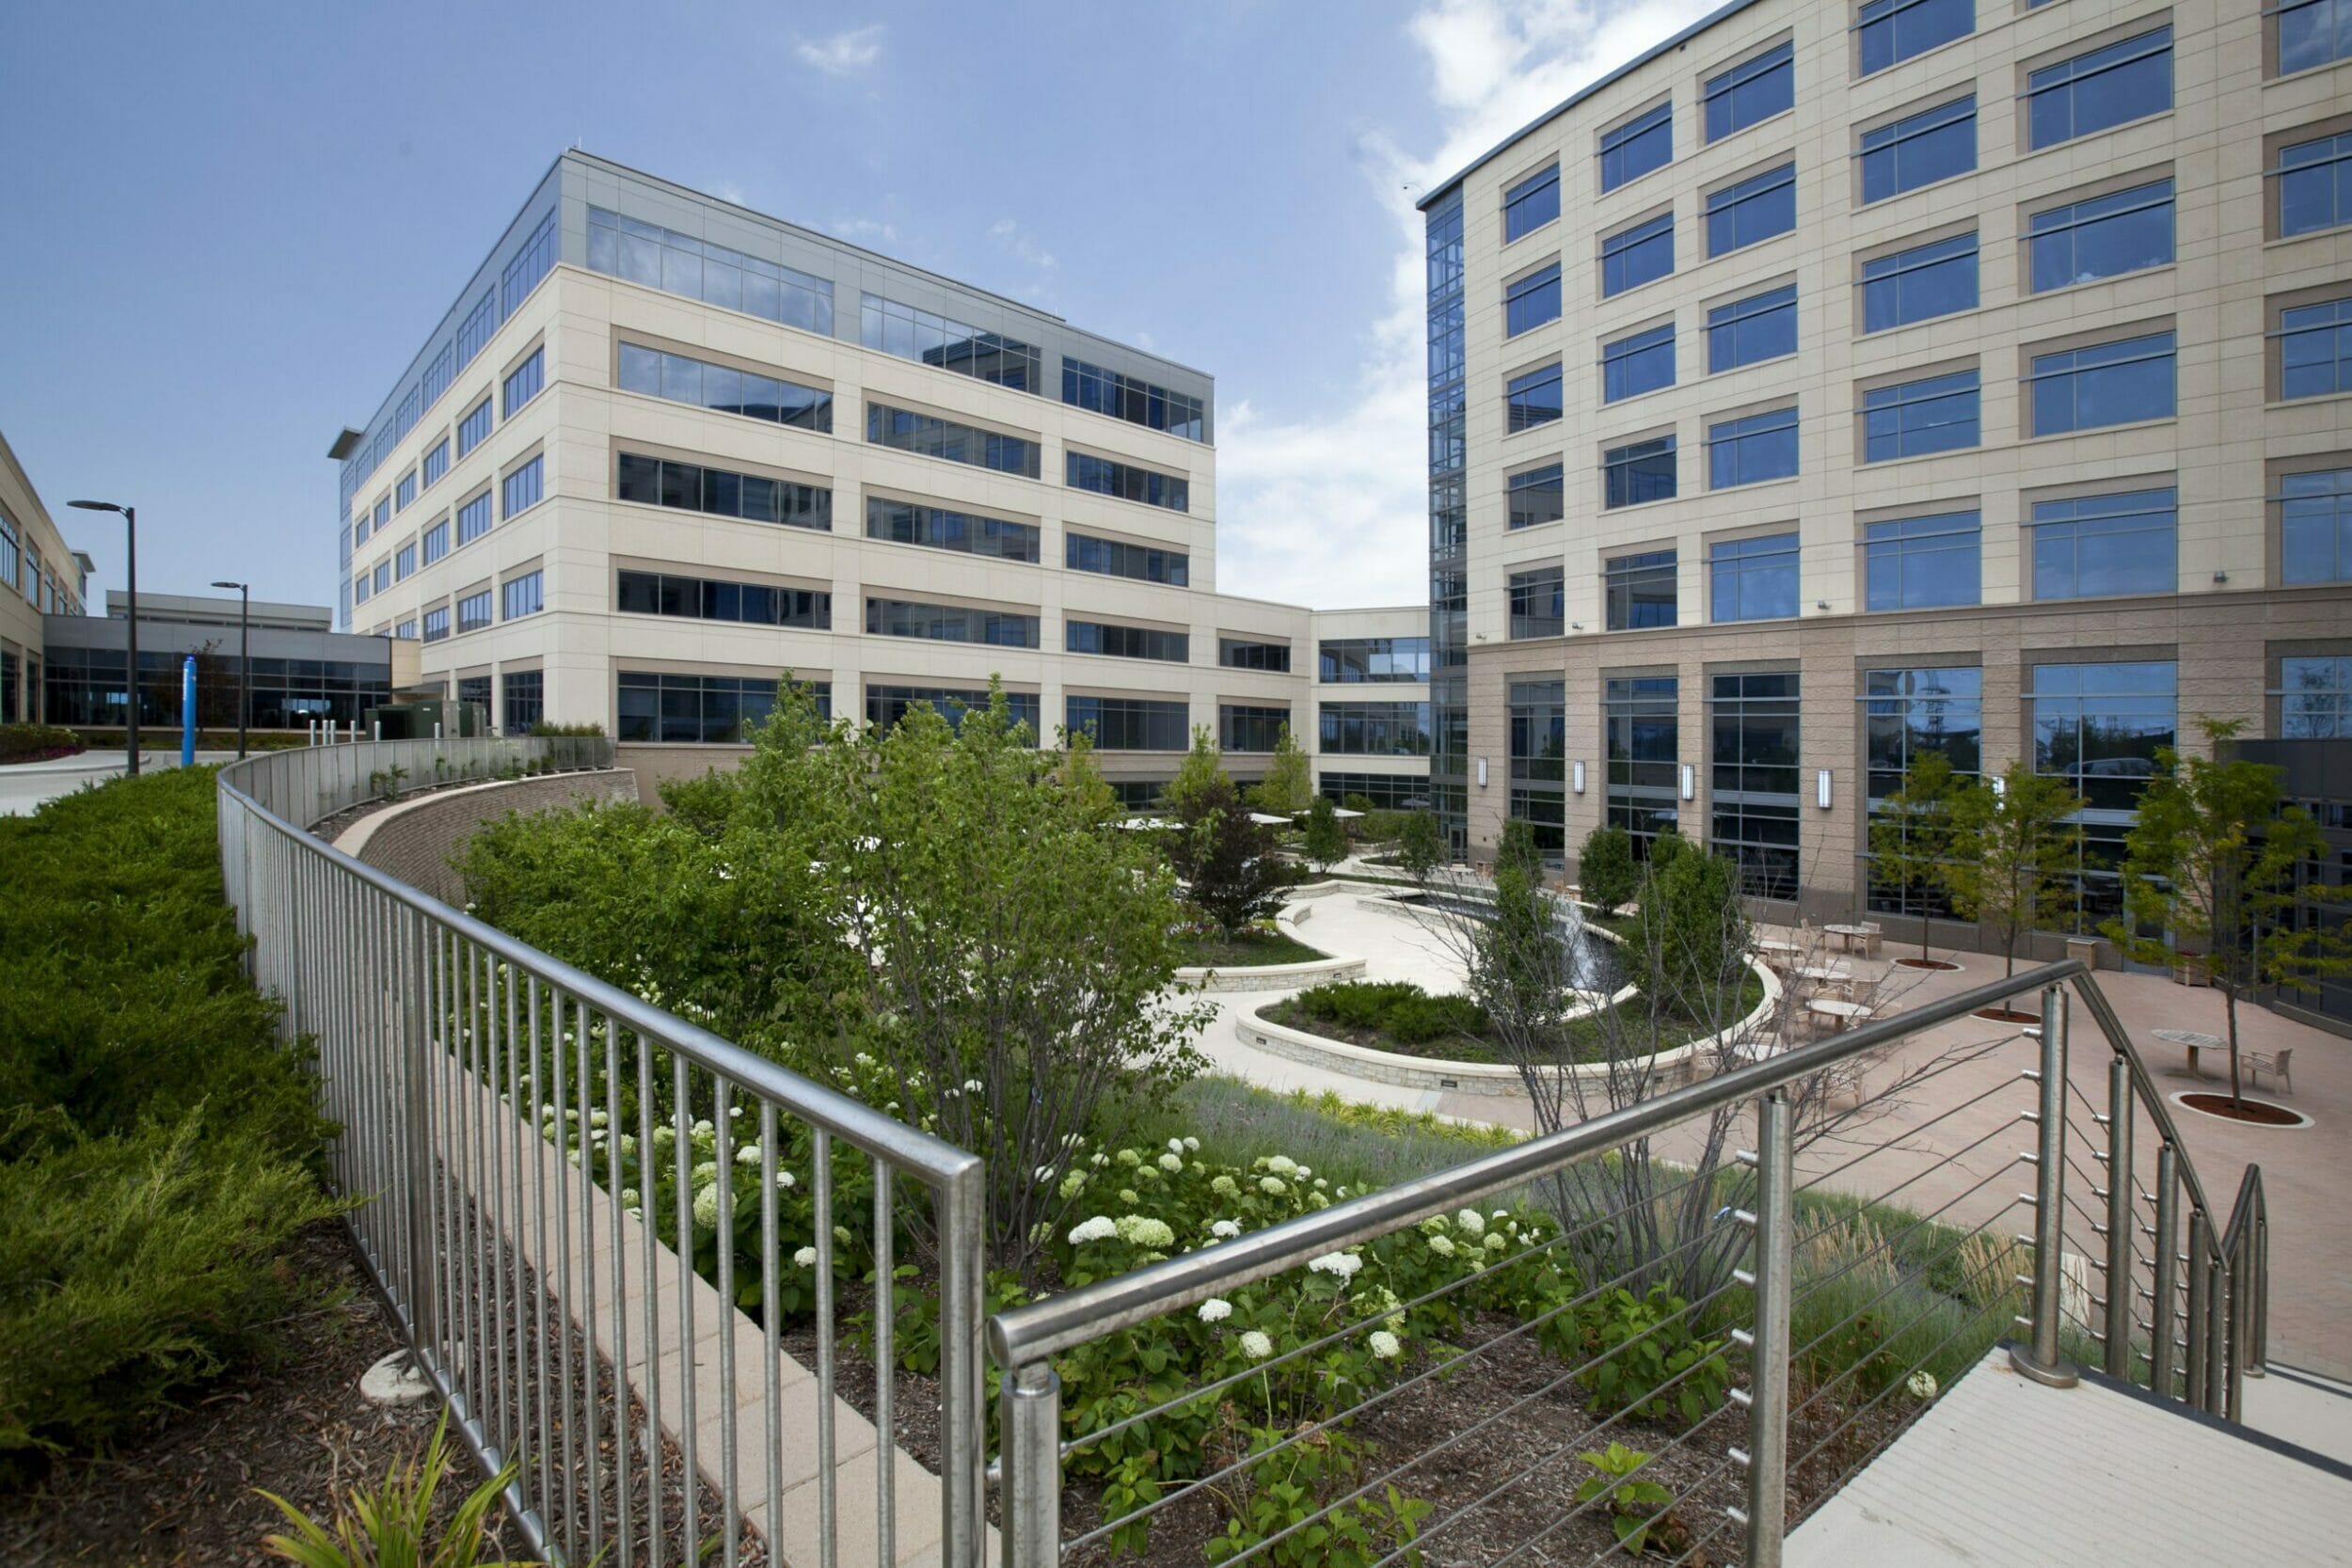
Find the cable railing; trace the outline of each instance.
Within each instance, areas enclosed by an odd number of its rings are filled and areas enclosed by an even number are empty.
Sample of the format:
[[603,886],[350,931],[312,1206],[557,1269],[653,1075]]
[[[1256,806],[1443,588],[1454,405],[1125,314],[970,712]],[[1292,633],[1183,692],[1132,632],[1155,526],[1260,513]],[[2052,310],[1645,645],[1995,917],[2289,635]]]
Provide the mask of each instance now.
[[[983,1171],[978,1158],[567,965],[329,847],[308,826],[403,786],[612,766],[612,743],[593,736],[368,743],[267,754],[221,769],[218,789],[222,862],[261,990],[283,1001],[282,1031],[313,1041],[321,1107],[341,1127],[326,1153],[362,1256],[463,1441],[486,1476],[514,1467],[506,1509],[532,1551],[551,1560],[625,1564],[834,1561],[846,1542],[854,1558],[895,1564],[936,1543],[936,1561],[977,1568],[984,1552],[981,1301]],[[873,1311],[871,1424],[843,1403],[854,1391],[835,1365],[841,1286],[865,1271],[889,1282],[902,1244],[930,1272],[939,1302],[939,1508],[926,1519],[896,1454],[894,1312]],[[817,1339],[807,1370],[783,1351],[781,1300],[813,1294]],[[870,1212],[874,1256],[849,1259],[836,1233]]]

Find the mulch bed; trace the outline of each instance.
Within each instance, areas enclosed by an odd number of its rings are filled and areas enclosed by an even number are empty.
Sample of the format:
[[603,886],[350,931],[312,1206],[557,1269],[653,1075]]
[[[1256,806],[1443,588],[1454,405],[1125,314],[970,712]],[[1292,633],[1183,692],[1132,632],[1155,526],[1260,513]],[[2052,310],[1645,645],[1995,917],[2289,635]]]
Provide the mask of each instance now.
[[1973,1016],[1996,1022],[2022,1024],[2041,1022],[2041,1016],[2038,1012],[2016,1009],[1995,1006],[1976,1009]]
[[2217,1093],[2189,1093],[2179,1096],[2179,1102],[2201,1113],[2251,1125],[2273,1127],[2297,1127],[2305,1124],[2305,1117],[2284,1107],[2249,1098],[2234,1103],[2229,1095]]
[[1963,966],[1956,962],[1942,959],[1904,957],[1894,959],[1895,966],[1908,970],[1948,973],[1961,970]]

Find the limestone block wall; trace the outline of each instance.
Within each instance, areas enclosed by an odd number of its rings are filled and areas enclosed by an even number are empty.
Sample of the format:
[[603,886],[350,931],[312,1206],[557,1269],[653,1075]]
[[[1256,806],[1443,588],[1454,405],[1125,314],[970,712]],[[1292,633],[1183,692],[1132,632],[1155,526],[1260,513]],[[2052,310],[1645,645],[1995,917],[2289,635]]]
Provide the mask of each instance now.
[[341,835],[336,846],[364,863],[447,903],[461,903],[464,890],[451,862],[468,840],[485,824],[514,813],[531,814],[590,802],[612,803],[638,800],[638,784],[633,770],[623,768],[548,775],[431,792],[366,817]]

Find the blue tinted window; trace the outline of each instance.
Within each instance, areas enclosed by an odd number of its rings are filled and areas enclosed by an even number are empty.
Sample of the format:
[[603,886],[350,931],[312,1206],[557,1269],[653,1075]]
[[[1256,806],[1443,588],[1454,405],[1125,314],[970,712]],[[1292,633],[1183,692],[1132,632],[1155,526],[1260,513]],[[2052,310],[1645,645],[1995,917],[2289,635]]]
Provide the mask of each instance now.
[[1041,355],[1037,347],[993,331],[867,293],[861,297],[861,343],[866,347],[962,374],[983,382],[1028,391],[1041,391]]
[[1865,462],[1874,462],[1978,446],[1979,441],[1979,372],[1971,370],[1879,388],[1864,394]]
[[382,593],[389,589],[393,580],[391,563],[388,561],[378,562],[373,569],[373,583],[376,593]]
[[1404,638],[1326,639],[1319,643],[1317,681],[1327,684],[1416,683],[1427,681],[1430,671],[1430,640],[1425,637]]
[[1504,238],[1507,243],[1558,218],[1560,210],[1558,166],[1554,164],[1509,189],[1504,196]]
[[510,316],[554,265],[556,247],[556,214],[550,211],[503,271],[501,282],[501,316]]
[[2352,467],[2287,474],[2281,477],[2276,500],[2280,508],[2282,578],[2290,584],[2336,582],[2352,579]]
[[2279,73],[2284,76],[2352,56],[2352,0],[2283,0],[2277,8]]
[[2352,132],[2283,147],[2275,175],[2279,182],[2280,234],[2284,238],[2352,223]]
[[1185,478],[1077,452],[1067,452],[1066,457],[1066,483],[1071,487],[1180,512],[1188,512],[1189,487]]
[[2177,493],[2169,487],[2038,503],[2032,507],[2033,596],[2039,601],[2144,594],[2170,594],[2177,591]]
[[958,552],[1034,563],[1040,562],[1041,531],[1034,525],[868,495],[866,501],[866,537]]
[[1677,551],[1671,549],[1605,559],[1604,565],[1605,622],[1608,630],[1643,629],[1676,626],[1677,611]]
[[425,453],[421,466],[422,483],[428,488],[446,473],[450,460],[450,442],[445,438]]
[[1792,476],[1799,471],[1799,424],[1797,409],[1793,406],[1710,424],[1708,433],[1710,487],[1720,489]]
[[425,611],[422,617],[422,628],[421,641],[428,643],[445,640],[451,635],[451,610],[445,605]]
[[1751,177],[1707,198],[1708,255],[1718,256],[1793,230],[1795,223],[1795,184],[1794,163]]
[[391,514],[391,497],[388,494],[376,501],[373,516],[373,528],[374,531],[381,532],[389,523]]
[[456,356],[456,369],[461,371],[471,362],[487,343],[499,323],[493,295],[486,293],[460,325],[454,341]]
[[2169,179],[2034,213],[2028,223],[2031,289],[2037,293],[2170,263],[2174,258],[2175,204],[2173,181]]
[[[617,738],[626,741],[675,743],[742,743],[752,739],[758,726],[771,718],[779,699],[779,680],[769,678],[621,671],[616,673]],[[819,716],[829,721],[832,715],[830,682],[793,683],[811,696]]]
[[502,483],[501,516],[511,517],[539,501],[543,496],[543,460],[539,457],[533,457],[505,477]]
[[619,349],[620,384],[623,389],[708,409],[827,434],[833,429],[832,392],[759,373],[626,342]]
[[1702,93],[1706,140],[1710,143],[1793,107],[1793,45],[1785,41],[1707,80]]
[[487,489],[459,508],[456,514],[457,542],[460,546],[469,543],[488,531],[492,522],[492,495]]
[[1797,291],[1793,284],[1709,309],[1708,322],[1708,367],[1711,373],[1728,371],[1744,365],[1793,354],[1796,348],[1797,316]]
[[1066,698],[1066,726],[1072,734],[1088,734],[1098,750],[1184,752],[1190,744],[1187,705],[1182,701],[1071,695]]
[[1677,437],[1670,436],[1629,444],[1606,451],[1603,457],[1604,505],[1610,509],[1676,497],[1677,491]]
[[1507,635],[1510,640],[1560,636],[1565,631],[1564,594],[1564,568],[1553,566],[1511,573],[1507,582],[1509,618]]
[[544,576],[542,571],[535,570],[528,574],[506,581],[501,588],[501,620],[511,620],[537,612],[544,608]]
[[833,285],[830,280],[592,206],[588,215],[588,263],[591,270],[826,336],[834,334]]
[[457,603],[457,628],[460,633],[467,633],[486,628],[492,624],[493,599],[489,590],[485,589],[477,594],[461,599]]
[[395,441],[415,426],[421,417],[422,404],[421,387],[409,388],[398,406],[392,426]]
[[417,569],[417,545],[412,543],[401,547],[396,553],[394,560],[395,580],[403,580]]
[[457,451],[460,458],[466,455],[487,437],[491,430],[493,418],[491,399],[485,396],[481,403],[467,414],[460,422],[457,434]]
[[1862,199],[1866,204],[1886,198],[1909,190],[1972,170],[1976,166],[1975,98],[1972,94],[1866,133],[1861,137]]
[[1974,31],[1974,0],[1867,0],[1858,12],[1860,72],[1867,75]]
[[1799,535],[1790,533],[1717,544],[1710,548],[1711,620],[1720,623],[1796,616],[1799,611]]
[[1561,367],[1554,363],[1512,379],[1506,387],[1507,431],[1516,432],[1559,420],[1563,413],[1563,383]]
[[412,470],[398,481],[395,489],[395,510],[404,512],[415,499],[418,488],[418,479],[416,471]]
[[2352,390],[2352,298],[2284,309],[2280,318],[2281,398],[2288,399],[2326,396]]
[[1863,269],[1865,332],[1875,332],[1946,314],[1975,309],[1979,302],[1978,236],[1973,231],[1864,262]]
[[451,546],[450,523],[445,519],[427,530],[421,536],[422,562],[426,564],[431,564],[447,555]]
[[1559,318],[1562,307],[1559,263],[1555,262],[1505,286],[1505,337],[1516,336],[1535,326]]
[[369,573],[363,571],[353,578],[351,590],[355,605],[367,602],[372,594],[372,579]]
[[2172,35],[2169,25],[2089,52],[2027,75],[2028,147],[2040,149],[2169,109],[2172,102]]
[[1980,602],[1981,539],[1979,513],[1965,511],[1868,524],[1865,531],[1866,582],[1865,606],[1870,612],[1976,605]]
[[1070,531],[1066,535],[1066,564],[1069,569],[1182,586],[1188,585],[1189,553],[1162,546],[1147,546]]
[[2168,332],[2033,356],[2027,383],[2031,405],[2031,434],[2038,436],[2170,417],[2175,413],[2175,334]]
[[831,489],[700,465],[624,452],[618,457],[616,495],[620,500],[828,531],[833,524]]
[[544,383],[544,348],[535,351],[505,378],[502,388],[501,418],[511,418],[542,390]]
[[453,379],[455,369],[453,342],[443,345],[433,360],[428,365],[421,383],[421,402],[425,407],[431,407],[446,390]]
[[1601,248],[1602,267],[1602,293],[1604,297],[1671,274],[1674,269],[1673,214],[1667,213],[1604,238]]
[[1676,377],[1674,325],[1669,323],[1605,345],[1602,357],[1604,376],[1603,402],[1613,402],[1673,385]]
[[1188,634],[1142,626],[1074,619],[1065,620],[1065,650],[1073,653],[1188,663],[1189,653]]
[[866,439],[872,444],[1035,479],[1041,476],[1041,448],[1036,441],[873,403],[867,403]]
[[1040,644],[1040,618],[1034,614],[975,607],[942,605],[871,596],[866,600],[866,632],[870,635],[1036,649]]
[[1062,362],[1062,399],[1063,403],[1198,441],[1206,439],[1203,400],[1064,356]]
[[1552,463],[1510,475],[1506,482],[1508,500],[1508,528],[1514,530],[1560,520],[1565,515],[1564,464]]
[[1672,104],[1662,103],[1615,130],[1605,133],[1600,139],[1600,190],[1605,193],[1669,163],[1672,158]]
[[832,594],[825,591],[779,587],[733,580],[623,570],[618,573],[615,607],[621,612],[726,621],[741,624],[831,629]]
[[1426,755],[1431,750],[1431,704],[1424,702],[1326,702],[1318,705],[1319,749],[1326,753],[1366,755]]

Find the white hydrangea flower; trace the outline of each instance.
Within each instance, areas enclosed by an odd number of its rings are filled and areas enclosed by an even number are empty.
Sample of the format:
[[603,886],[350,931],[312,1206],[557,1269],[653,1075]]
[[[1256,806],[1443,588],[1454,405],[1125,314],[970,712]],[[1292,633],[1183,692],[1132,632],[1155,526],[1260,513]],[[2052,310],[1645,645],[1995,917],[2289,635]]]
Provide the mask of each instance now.
[[1117,1152],[1116,1160],[1119,1164],[1131,1169],[1139,1166],[1142,1162],[1140,1154],[1133,1148],[1122,1148]]
[[1299,1180],[1304,1180],[1311,1177],[1312,1173],[1311,1167],[1301,1164],[1295,1167],[1294,1175]]
[[1156,1163],[1160,1168],[1171,1174],[1180,1173],[1184,1167],[1184,1160],[1176,1153],[1166,1153],[1159,1156]]
[[1907,1389],[1913,1396],[1923,1401],[1934,1399],[1938,1388],[1934,1376],[1924,1368],[1912,1374],[1906,1383]]
[[692,1206],[693,1218],[698,1225],[708,1227],[716,1227],[718,1221],[719,1189],[714,1185],[705,1187],[696,1194]]
[[1172,1137],[1167,1143],[1168,1153],[1180,1155],[1185,1152],[1184,1139]]
[[1284,1155],[1276,1155],[1266,1160],[1266,1168],[1279,1176],[1286,1176],[1298,1172],[1298,1167],[1295,1162]]
[[1214,1222],[1211,1227],[1212,1235],[1219,1239],[1233,1239],[1242,1233],[1242,1227],[1238,1223],[1229,1219],[1220,1219]]
[[1038,1166],[1035,1172],[1035,1180],[1041,1184],[1052,1180],[1056,1173],[1054,1167],[1050,1165]]
[[1261,1179],[1258,1184],[1262,1192],[1269,1196],[1283,1196],[1288,1190],[1285,1182],[1279,1176],[1269,1175]]
[[1343,1252],[1334,1252],[1311,1259],[1309,1265],[1311,1271],[1329,1274],[1344,1282],[1360,1271],[1362,1264],[1360,1258]]
[[1444,1215],[1434,1215],[1421,1222],[1419,1228],[1425,1234],[1434,1237],[1443,1235],[1450,1227],[1450,1223]]
[[1223,1321],[1232,1316],[1232,1308],[1230,1303],[1221,1298],[1211,1297],[1201,1302],[1197,1309],[1197,1316],[1201,1322],[1213,1323]]
[[1483,1244],[1487,1251],[1499,1253],[1504,1250],[1508,1244],[1504,1236],[1500,1232],[1490,1232],[1486,1237]]
[[1213,1179],[1210,1184],[1212,1192],[1219,1196],[1230,1197],[1237,1196],[1239,1191],[1238,1186],[1232,1176],[1221,1174]]
[[1176,1240],[1172,1229],[1165,1221],[1134,1213],[1120,1218],[1115,1225],[1116,1234],[1133,1244],[1152,1250],[1165,1250],[1174,1247]]
[[716,1181],[719,1172],[719,1165],[714,1162],[704,1162],[691,1168],[691,1183],[697,1187],[706,1187]]
[[762,1156],[760,1148],[755,1145],[744,1145],[734,1153],[734,1163],[739,1165],[749,1166],[759,1164]]
[[1198,1152],[1200,1148],[1200,1142],[1197,1136],[1186,1135],[1182,1141],[1186,1152]]
[[1272,1354],[1273,1347],[1271,1339],[1263,1331],[1251,1330],[1241,1335],[1240,1345],[1245,1354],[1252,1360],[1264,1359]]
[[1140,1200],[1137,1193],[1133,1189],[1123,1189],[1117,1194],[1121,1203],[1132,1206],[1137,1204]]
[[779,1189],[790,1189],[796,1185],[795,1177],[787,1170],[779,1170],[774,1182]]
[[1427,1240],[1430,1249],[1442,1257],[1454,1257],[1455,1250],[1454,1245],[1451,1239],[1443,1235],[1433,1235]]
[[641,1203],[641,1196],[638,1189],[631,1187],[623,1189],[621,1199],[625,1207],[634,1212]]
[[1107,1216],[1097,1215],[1083,1221],[1069,1232],[1069,1243],[1073,1245],[1080,1245],[1115,1237],[1120,1233],[1117,1224]]
[[1467,1235],[1474,1238],[1480,1236],[1486,1228],[1486,1220],[1476,1210],[1465,1208],[1455,1215],[1455,1224]]
[[1396,1335],[1384,1329],[1375,1331],[1369,1336],[1368,1344],[1373,1354],[1377,1358],[1385,1360],[1397,1359],[1401,1354],[1402,1345]]
[[796,1265],[804,1269],[812,1269],[818,1261],[818,1251],[813,1245],[804,1245],[797,1250],[794,1256]]
[[1073,1198],[1084,1189],[1089,1180],[1083,1171],[1073,1171],[1065,1177],[1059,1188],[1059,1195],[1065,1201]]
[[589,1120],[592,1127],[601,1128],[609,1125],[609,1114],[602,1110],[596,1110],[591,1113]]
[[985,1093],[985,1086],[981,1080],[975,1079],[967,1079],[961,1086],[964,1092],[974,1094]]

